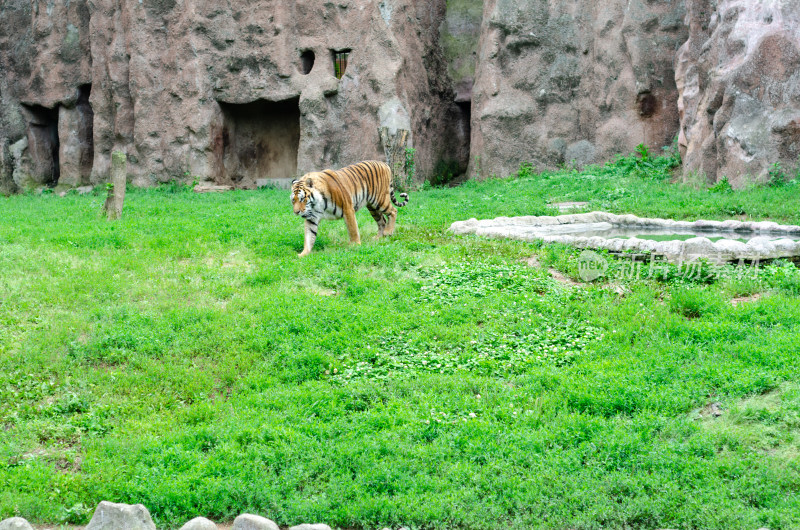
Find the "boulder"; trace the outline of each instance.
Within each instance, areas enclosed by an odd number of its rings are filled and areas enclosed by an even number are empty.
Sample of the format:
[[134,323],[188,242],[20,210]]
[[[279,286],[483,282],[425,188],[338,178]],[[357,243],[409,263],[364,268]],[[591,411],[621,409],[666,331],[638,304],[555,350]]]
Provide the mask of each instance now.
[[155,530],[156,528],[146,507],[140,504],[132,505],[102,501],[97,507],[86,530]]
[[280,530],[279,526],[271,520],[257,515],[249,514],[242,514],[235,519],[231,530]]
[[0,521],[0,530],[34,530],[32,526],[24,518],[16,517],[11,518]]
[[217,530],[217,525],[210,520],[203,517],[196,517],[182,526],[180,530]]

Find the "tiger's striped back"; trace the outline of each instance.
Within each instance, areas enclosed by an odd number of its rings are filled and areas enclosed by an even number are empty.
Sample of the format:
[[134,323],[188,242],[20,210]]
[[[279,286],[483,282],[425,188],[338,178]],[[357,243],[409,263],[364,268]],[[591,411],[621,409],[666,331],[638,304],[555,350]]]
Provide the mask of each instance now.
[[351,165],[334,172],[327,170],[335,174],[339,181],[343,183],[350,193],[356,211],[368,203],[377,209],[384,211],[391,207],[389,201],[400,208],[408,203],[408,194],[400,194],[405,200],[401,205],[396,201],[392,181],[392,171],[386,163],[378,161],[365,161],[357,164]]

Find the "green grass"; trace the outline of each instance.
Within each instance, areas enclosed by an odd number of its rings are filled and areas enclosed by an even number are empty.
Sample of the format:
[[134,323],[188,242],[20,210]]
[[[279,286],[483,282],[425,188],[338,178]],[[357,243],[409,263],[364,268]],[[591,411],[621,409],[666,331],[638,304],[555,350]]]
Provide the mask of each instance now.
[[[243,512],[259,513],[285,525],[319,521],[346,528],[492,529],[497,528],[597,529],[604,528],[783,529],[800,528],[800,272],[791,264],[775,263],[753,272],[729,267],[712,279],[689,280],[673,267],[663,278],[631,277],[626,260],[613,260],[606,278],[576,287],[555,281],[548,268],[578,279],[578,251],[567,247],[451,236],[444,231],[456,219],[555,213],[553,201],[588,201],[591,209],[684,219],[753,218],[800,224],[797,186],[703,190],[668,184],[659,157],[648,167],[629,157],[604,167],[535,174],[527,167],[519,177],[416,192],[400,214],[395,238],[375,242],[375,225],[366,211],[358,214],[364,245],[350,248],[343,222],[323,222],[314,254],[300,261],[302,222],[292,214],[285,190],[198,195],[175,188],[128,191],[123,221],[109,223],[100,218],[103,195],[0,197],[0,518],[19,515],[38,523],[85,523],[99,500],[146,504],[160,528],[176,528],[198,514],[223,522]],[[733,306],[730,299],[755,294],[761,298]],[[531,268],[520,260],[533,256],[541,265]],[[714,402],[720,417],[706,413]]]

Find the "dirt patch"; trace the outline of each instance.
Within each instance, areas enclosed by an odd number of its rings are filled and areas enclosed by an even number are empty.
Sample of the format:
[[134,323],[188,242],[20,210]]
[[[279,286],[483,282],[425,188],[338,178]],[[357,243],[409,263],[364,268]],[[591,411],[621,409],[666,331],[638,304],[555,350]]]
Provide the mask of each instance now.
[[62,473],[77,473],[81,471],[82,465],[82,458],[78,455],[73,459],[69,459],[62,456],[55,459],[54,463],[56,470]]
[[533,268],[537,268],[541,267],[541,263],[540,262],[536,256],[531,256],[531,257],[521,260],[529,266]]
[[568,277],[556,269],[550,268],[549,272],[552,278],[563,285],[572,286],[572,287],[581,285],[582,284]]
[[763,297],[763,293],[756,293],[751,295],[739,297],[736,297],[731,300],[731,304],[735,307],[743,304],[757,301]]
[[[573,287],[582,285],[581,283],[574,280],[565,275],[561,272],[554,268],[549,268],[548,271],[551,277],[559,283],[565,285]],[[525,263],[530,267],[535,268],[541,268],[542,266],[537,256],[532,256],[526,259],[520,260]]]
[[700,409],[696,412],[697,416],[695,419],[714,419],[718,418],[724,414],[724,410],[719,402],[713,402]]

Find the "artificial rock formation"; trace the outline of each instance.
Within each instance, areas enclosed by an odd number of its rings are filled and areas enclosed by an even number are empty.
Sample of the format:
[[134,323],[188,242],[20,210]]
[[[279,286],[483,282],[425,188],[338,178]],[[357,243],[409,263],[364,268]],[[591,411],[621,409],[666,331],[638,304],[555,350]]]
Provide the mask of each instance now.
[[686,39],[683,2],[638,0],[605,2],[586,0],[564,0],[556,3],[543,0],[486,0],[472,107],[471,174],[504,176],[518,169],[521,162],[531,162],[538,167],[552,167],[563,163],[580,165],[607,160],[618,153],[627,153],[640,143],[658,147],[670,144],[678,128],[677,97],[673,68],[675,51]]
[[[450,151],[453,137],[463,143],[461,165],[465,167],[468,137],[452,132],[462,130],[438,42],[438,29],[444,17],[444,2],[405,0],[320,2],[156,0],[123,3],[116,0],[32,1],[11,0],[0,16],[0,49],[4,56],[0,68],[10,75],[0,83],[3,116],[0,131],[4,156],[0,161],[6,187],[64,184],[71,186],[107,181],[112,150],[127,152],[130,178],[135,185],[199,178],[240,187],[254,187],[256,179],[283,179],[324,167],[338,167],[358,160],[383,157],[377,129],[382,125],[410,130],[419,170],[425,172]],[[24,160],[11,155],[10,147],[24,137]]]
[[774,161],[793,169],[798,155],[798,48],[800,12],[792,2],[777,0],[558,0],[341,0],[334,2],[259,0],[5,0],[0,15],[0,193],[40,186],[76,187],[108,181],[112,151],[127,153],[129,181],[142,187],[174,179],[245,188],[326,167],[339,167],[365,159],[384,158],[378,128],[407,129],[419,178],[466,173],[471,177],[506,176],[528,161],[538,168],[602,162],[644,143],[656,150],[679,136],[686,172],[703,173],[711,180],[725,175],[733,182],[763,176]]
[[711,181],[726,177],[736,186],[755,180],[767,180],[775,162],[789,172],[798,167],[800,154],[800,10],[796,2],[768,0],[687,0],[690,33],[688,41],[679,50],[676,75],[680,94],[679,109],[682,115],[679,142],[683,157],[685,174],[699,174]]

